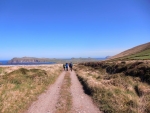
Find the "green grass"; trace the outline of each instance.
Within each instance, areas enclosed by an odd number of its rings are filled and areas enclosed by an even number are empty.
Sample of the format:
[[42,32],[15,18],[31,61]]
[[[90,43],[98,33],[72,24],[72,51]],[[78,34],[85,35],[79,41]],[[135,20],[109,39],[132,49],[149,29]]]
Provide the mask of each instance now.
[[0,74],[4,73],[3,72],[3,68],[1,66],[0,68]]
[[150,49],[146,49],[148,50],[145,50],[141,52],[131,55],[119,58],[117,59],[128,60],[149,60],[150,58]]

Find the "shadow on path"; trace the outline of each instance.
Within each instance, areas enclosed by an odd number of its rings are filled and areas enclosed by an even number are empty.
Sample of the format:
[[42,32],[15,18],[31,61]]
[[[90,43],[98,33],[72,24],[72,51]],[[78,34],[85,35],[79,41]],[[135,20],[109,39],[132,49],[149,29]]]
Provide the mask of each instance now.
[[82,85],[83,87],[84,92],[85,94],[90,95],[92,94],[92,92],[87,86],[83,79],[78,76],[78,73],[77,75],[78,79]]

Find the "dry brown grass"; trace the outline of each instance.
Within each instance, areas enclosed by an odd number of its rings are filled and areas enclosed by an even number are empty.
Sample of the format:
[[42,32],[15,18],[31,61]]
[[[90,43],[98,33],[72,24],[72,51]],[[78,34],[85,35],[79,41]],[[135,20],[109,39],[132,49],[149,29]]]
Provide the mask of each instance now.
[[63,81],[63,83],[61,87],[60,94],[60,96],[57,103],[56,108],[57,108],[56,113],[69,113],[71,109],[72,105],[72,99],[70,91],[71,81],[71,80],[69,72],[67,72]]
[[83,84],[86,89],[92,97],[99,107],[99,109],[103,111],[105,113],[149,113],[150,111],[150,86],[146,83],[141,82],[140,79],[141,78],[136,77],[126,76],[122,73],[114,74],[107,74],[105,70],[90,68],[92,67],[87,67],[82,65],[78,65],[75,70],[77,71],[78,77],[79,79]]
[[47,65],[43,66],[15,66],[1,67],[2,71],[3,70],[0,76],[0,113],[19,113],[23,112],[23,110],[29,106],[32,101],[36,99],[36,97],[46,89],[48,85],[53,84],[56,79],[60,73],[61,71],[62,66],[60,65]]

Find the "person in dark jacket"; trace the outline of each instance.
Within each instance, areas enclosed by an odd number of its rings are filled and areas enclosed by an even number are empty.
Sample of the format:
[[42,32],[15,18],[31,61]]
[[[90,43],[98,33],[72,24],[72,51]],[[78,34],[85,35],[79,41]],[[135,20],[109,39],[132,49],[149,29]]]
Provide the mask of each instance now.
[[73,66],[72,61],[70,64],[69,62],[69,67],[72,72],[72,70]]

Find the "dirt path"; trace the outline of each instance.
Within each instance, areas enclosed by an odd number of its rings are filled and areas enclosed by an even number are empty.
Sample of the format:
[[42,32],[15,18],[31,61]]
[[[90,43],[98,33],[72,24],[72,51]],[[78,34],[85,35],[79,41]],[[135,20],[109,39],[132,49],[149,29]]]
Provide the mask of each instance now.
[[[70,111],[67,112],[72,113],[101,113],[98,108],[94,105],[90,97],[83,92],[82,86],[77,78],[77,77],[74,71],[66,73],[65,71],[63,72],[62,72],[55,83],[49,87],[47,91],[39,96],[37,101],[33,102],[31,106],[29,108],[25,113],[58,113],[58,106],[58,101],[60,104],[59,100],[61,100],[62,96],[61,94],[63,91],[62,87],[64,83],[65,79],[64,77],[66,77],[65,75],[69,73],[70,75],[69,79],[67,79],[72,81],[70,81],[71,83],[70,91],[71,97],[72,107]],[[64,113],[63,111],[61,112],[59,112],[60,113]],[[64,92],[66,90],[65,88]],[[66,110],[65,112],[66,113]]]
[[57,102],[59,96],[60,86],[61,86],[66,72],[62,72],[61,75],[60,75],[55,83],[49,87],[47,91],[39,96],[37,101],[33,102],[31,106],[29,108],[25,113],[54,113],[55,109],[55,106]]
[[89,96],[85,94],[82,88],[82,86],[79,81],[74,71],[72,71],[70,75],[71,75],[71,81],[72,85],[71,88],[71,92],[73,99],[73,107],[72,109],[73,113],[101,113],[97,107],[93,104],[92,100]]

